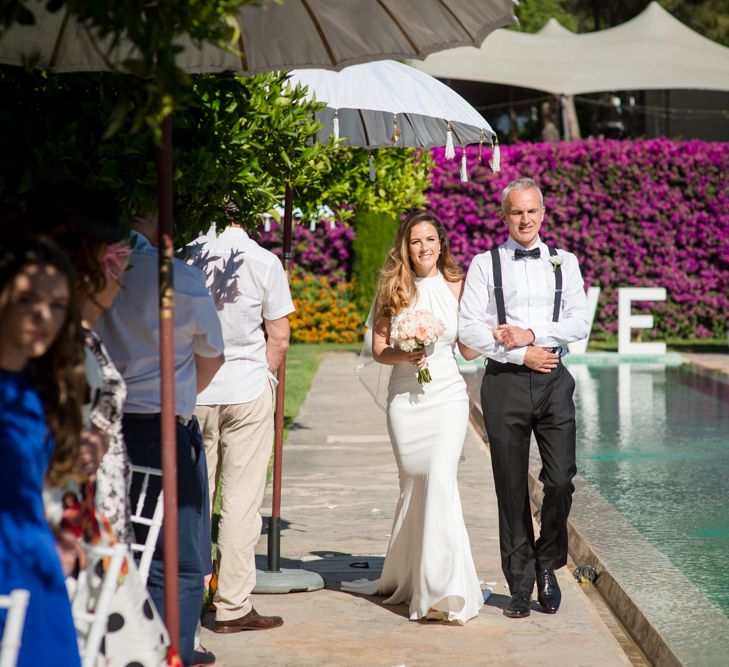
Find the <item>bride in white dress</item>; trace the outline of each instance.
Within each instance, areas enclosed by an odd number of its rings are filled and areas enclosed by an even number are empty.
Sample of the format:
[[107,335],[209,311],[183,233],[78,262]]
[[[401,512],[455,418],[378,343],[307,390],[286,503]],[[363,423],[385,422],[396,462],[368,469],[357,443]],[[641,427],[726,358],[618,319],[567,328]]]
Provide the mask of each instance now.
[[[454,353],[456,343],[465,359],[473,359],[479,354],[457,342],[458,305],[463,276],[448,247],[443,227],[430,213],[413,214],[402,223],[381,275],[374,320],[372,351],[375,361],[393,366],[388,387],[387,424],[399,472],[400,495],[381,579],[342,582],[342,590],[364,594],[389,594],[386,604],[408,603],[410,620],[426,618],[463,624],[478,614],[484,600],[470,550],[470,544],[463,517],[457,481],[457,469],[468,426],[469,406],[465,383],[458,369]],[[390,345],[389,332],[394,319],[415,310],[429,310],[445,324],[445,332],[426,351],[406,352]],[[416,373],[427,364],[432,382],[419,385]]]

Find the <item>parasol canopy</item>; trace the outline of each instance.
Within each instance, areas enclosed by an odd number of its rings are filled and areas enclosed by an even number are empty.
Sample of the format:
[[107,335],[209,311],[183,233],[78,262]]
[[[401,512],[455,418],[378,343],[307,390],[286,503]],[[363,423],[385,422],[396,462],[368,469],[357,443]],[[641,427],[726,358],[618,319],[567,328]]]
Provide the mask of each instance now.
[[[195,44],[184,36],[178,41],[183,48],[175,63],[189,73],[210,73],[233,71],[247,75],[283,69],[306,68],[339,68],[380,58],[420,59],[443,49],[466,45],[479,46],[494,29],[514,23],[514,0],[285,0],[280,3],[241,6],[234,17],[239,33],[237,40],[228,51],[211,44]],[[47,11],[44,0],[31,0],[25,4],[35,17],[35,25],[13,25],[0,38],[0,64],[21,65],[31,62],[37,67],[57,72],[122,70],[125,61],[140,57],[132,45],[123,39],[116,42],[112,36],[101,37],[94,30],[78,22],[67,7],[55,12]]]
[[343,139],[343,143],[364,148],[382,148],[396,146],[426,148],[446,146],[449,129],[452,133],[451,141],[462,146],[485,141],[491,145],[496,135],[484,117],[456,92],[430,75],[404,64],[388,60],[383,60],[347,67],[339,71],[317,69],[295,70],[290,73],[292,83],[308,86],[308,97],[326,103],[327,107],[316,115],[323,125],[318,138],[324,141],[332,134]]

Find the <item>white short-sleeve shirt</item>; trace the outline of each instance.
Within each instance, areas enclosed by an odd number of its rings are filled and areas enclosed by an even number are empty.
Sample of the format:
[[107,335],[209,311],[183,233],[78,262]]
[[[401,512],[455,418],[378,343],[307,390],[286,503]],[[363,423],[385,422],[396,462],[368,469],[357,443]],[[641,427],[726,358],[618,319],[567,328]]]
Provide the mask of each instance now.
[[188,246],[189,262],[203,270],[207,279],[207,285],[213,297],[222,328],[225,345],[225,362],[209,385],[197,398],[197,405],[220,405],[244,403],[254,400],[262,394],[268,382],[268,368],[263,321],[280,319],[294,312],[287,276],[280,261],[274,254],[258,245],[241,228],[229,227],[216,239],[201,237]]
[[[96,331],[127,385],[127,398],[124,407],[124,413],[156,413],[161,412],[159,343],[160,339],[158,281],[158,251],[143,235],[132,232],[135,243],[130,262],[130,269],[125,273],[122,286],[111,308],[104,313],[97,326]],[[176,414],[189,419],[194,411],[196,396],[196,378],[195,355],[214,358],[223,352],[223,336],[213,301],[206,287],[203,273],[175,258],[173,267],[175,318],[175,396]]]

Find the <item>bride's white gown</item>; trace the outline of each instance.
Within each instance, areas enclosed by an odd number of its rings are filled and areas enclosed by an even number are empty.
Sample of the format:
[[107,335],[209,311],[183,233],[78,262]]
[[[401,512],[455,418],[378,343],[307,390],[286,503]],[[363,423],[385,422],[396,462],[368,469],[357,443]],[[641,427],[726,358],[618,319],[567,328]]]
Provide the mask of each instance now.
[[457,326],[458,303],[442,275],[417,279],[418,299],[408,310],[429,310],[446,324],[446,329],[427,355],[432,382],[421,385],[417,382],[417,372],[412,364],[399,364],[393,368],[388,387],[387,424],[399,472],[400,495],[381,579],[342,582],[342,590],[364,594],[390,594],[385,604],[409,603],[410,621],[426,617],[464,623],[478,615],[484,599],[471,554],[469,538],[465,527],[457,482],[457,468],[467,429],[469,406],[465,383],[458,369],[454,354]]

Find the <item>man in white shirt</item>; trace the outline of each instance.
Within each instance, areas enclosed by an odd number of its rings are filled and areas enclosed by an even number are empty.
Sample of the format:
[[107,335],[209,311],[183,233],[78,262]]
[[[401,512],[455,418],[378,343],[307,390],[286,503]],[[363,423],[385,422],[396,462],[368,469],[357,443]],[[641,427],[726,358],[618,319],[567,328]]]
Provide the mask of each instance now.
[[[201,551],[204,509],[206,501],[200,465],[204,452],[199,430],[193,416],[196,394],[205,388],[223,362],[223,337],[214,304],[206,288],[203,273],[179,260],[174,260],[175,316],[174,335],[178,505],[178,568],[179,574],[180,654],[186,666],[215,659],[211,654],[200,654],[194,650],[194,636],[203,599],[203,555]],[[112,307],[101,318],[97,331],[127,385],[127,399],[124,406],[123,433],[132,464],[161,468],[160,423],[159,309],[158,300],[158,252],[156,246],[158,220],[156,215],[135,218],[132,235],[134,246],[129,268],[124,277],[122,287]],[[160,613],[164,616],[164,572],[161,534],[148,577],[148,589]],[[147,496],[149,501],[156,500],[159,482],[152,479]],[[140,490],[133,487],[130,492],[133,507]]]
[[238,224],[230,224],[217,239],[202,237],[188,246],[190,262],[203,269],[217,308],[225,342],[225,362],[207,389],[198,395],[195,413],[201,425],[208,462],[211,509],[218,485],[222,491],[218,537],[219,565],[215,599],[216,613],[215,632],[225,633],[276,628],[284,623],[280,616],[260,616],[252,606],[250,596],[256,582],[254,548],[260,536],[262,520],[259,512],[264,493],[268,463],[273,442],[276,372],[288,348],[290,331],[288,316],[294,309],[285,272],[279,259],[253,241]]
[[[541,191],[532,179],[524,178],[512,182],[503,190],[501,215],[510,233],[506,243],[475,257],[469,269],[460,306],[459,325],[460,341],[489,358],[480,395],[489,442],[498,503],[501,559],[511,598],[503,614],[514,619],[529,616],[531,596],[536,580],[539,603],[548,614],[557,612],[562,598],[554,571],[567,563],[567,520],[574,488],[571,481],[575,474],[575,413],[573,400],[574,380],[559,359],[568,343],[587,337],[589,330],[586,297],[577,258],[569,252],[547,247],[538,237],[545,211]],[[540,479],[544,485],[540,537],[535,543],[528,493],[528,467],[530,440],[533,431],[543,463]]]

